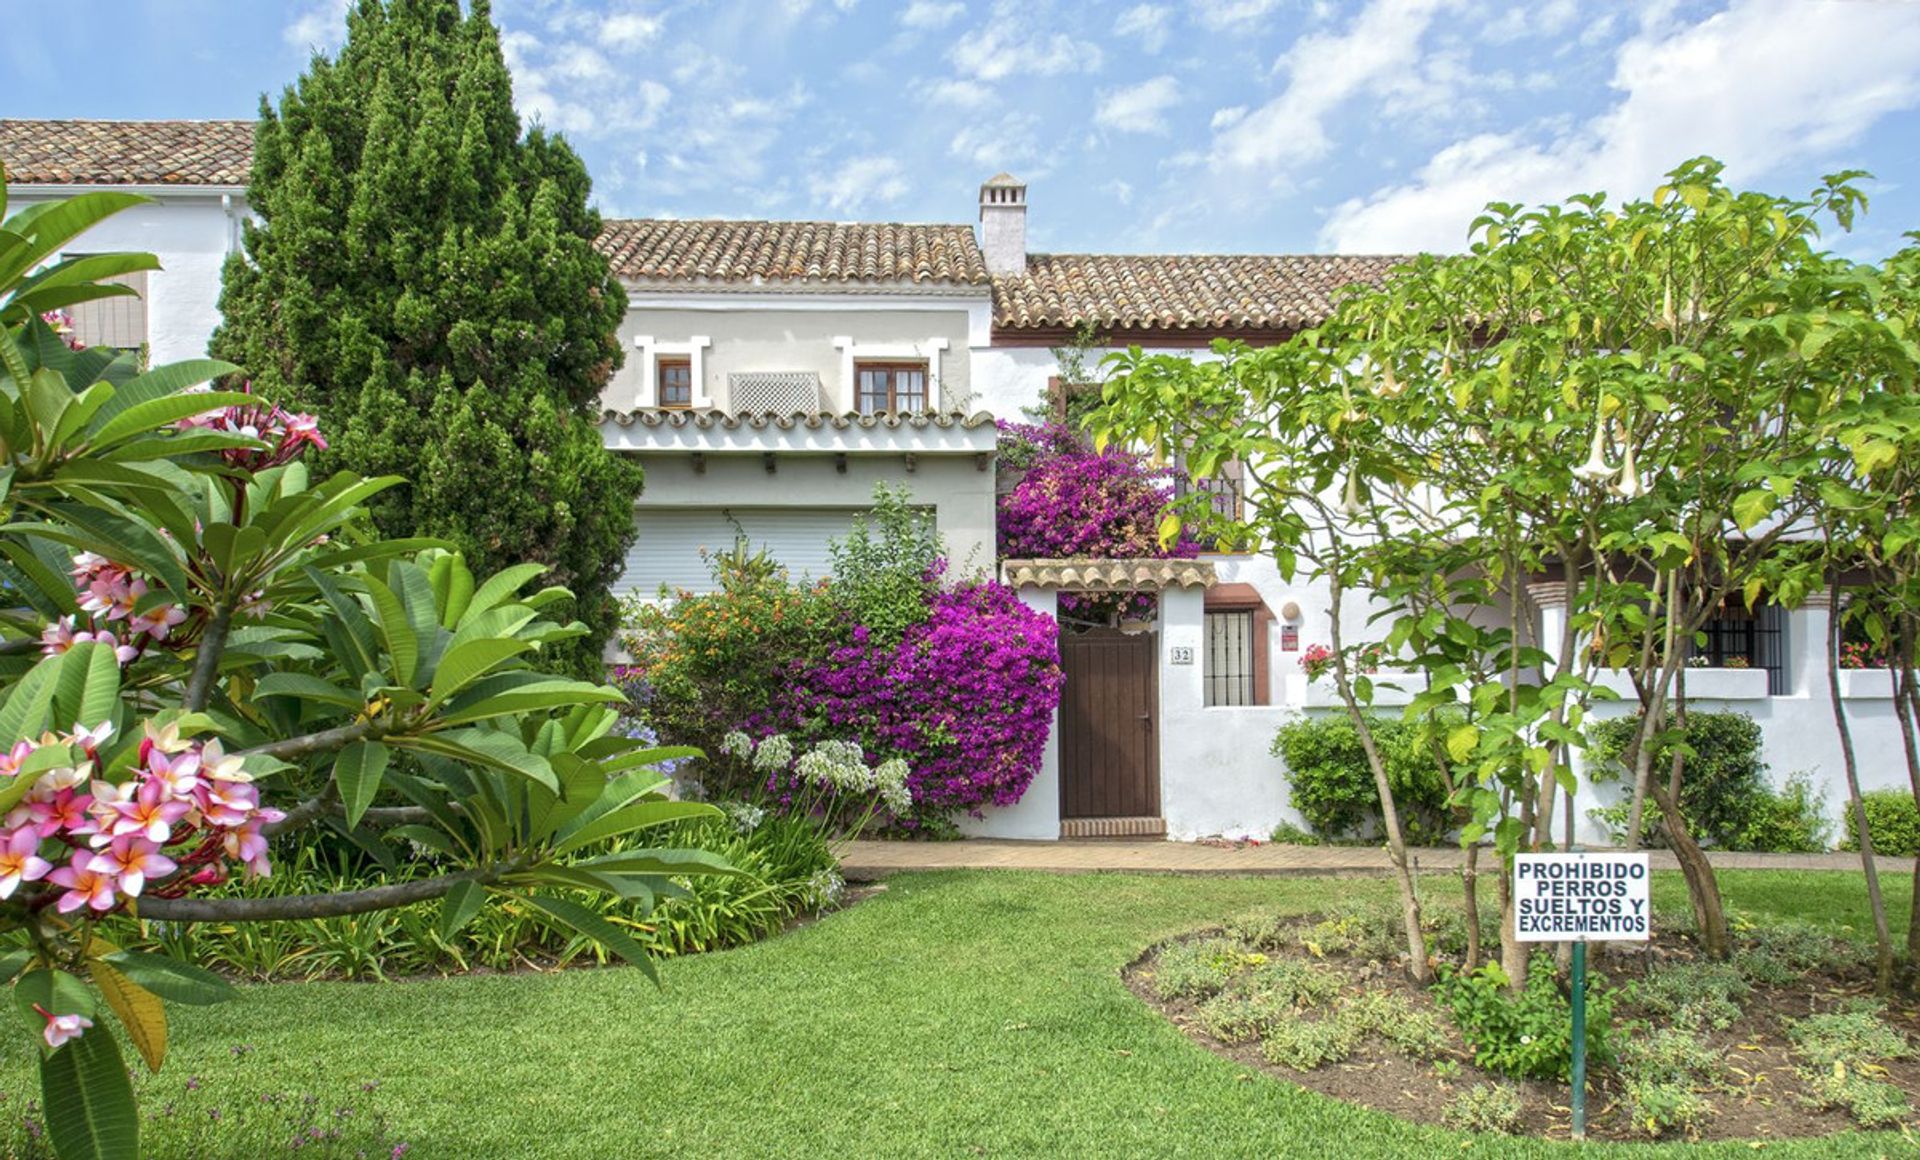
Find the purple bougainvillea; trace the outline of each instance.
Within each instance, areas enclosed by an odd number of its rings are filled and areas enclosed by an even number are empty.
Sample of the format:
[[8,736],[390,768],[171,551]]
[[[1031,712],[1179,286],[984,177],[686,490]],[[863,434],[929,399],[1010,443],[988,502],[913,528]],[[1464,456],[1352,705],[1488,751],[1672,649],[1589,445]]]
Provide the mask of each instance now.
[[801,674],[791,690],[791,715],[796,727],[826,735],[857,736],[872,751],[902,756],[910,766],[908,781],[917,809],[940,813],[1017,803],[1038,771],[1062,685],[1056,623],[1022,604],[1010,589],[995,583],[965,585],[934,593],[927,621],[910,628],[895,649],[878,647],[863,627],[853,627],[844,643]]
[[[1184,534],[1170,547],[1162,547],[1157,534],[1172,497],[1174,471],[1154,467],[1141,456],[1113,446],[1100,453],[1058,424],[1039,427],[1008,424],[1002,427],[1002,443],[1011,462],[1028,464],[1023,477],[998,500],[999,558],[1094,559],[1191,558],[1200,554],[1200,545]],[[1061,598],[1062,610],[1083,615],[1114,611],[1113,601],[1067,595]],[[1124,611],[1129,613],[1151,611],[1152,597],[1134,596]]]

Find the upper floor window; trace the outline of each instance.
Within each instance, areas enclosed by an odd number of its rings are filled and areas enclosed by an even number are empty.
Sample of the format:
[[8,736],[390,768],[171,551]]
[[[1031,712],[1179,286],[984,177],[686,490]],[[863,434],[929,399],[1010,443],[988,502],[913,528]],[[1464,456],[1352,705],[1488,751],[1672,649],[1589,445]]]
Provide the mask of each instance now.
[[[74,338],[86,346],[137,352],[148,343],[147,288],[147,271],[136,271],[100,280],[129,286],[135,293],[77,303],[67,309],[72,319]],[[68,254],[62,257],[84,256]]]
[[855,365],[858,412],[865,416],[884,412],[901,413],[918,412],[928,409],[927,363],[863,363]]
[[1785,695],[1791,692],[1786,649],[1787,611],[1769,602],[1750,610],[1737,601],[1731,601],[1718,614],[1707,621],[1688,651],[1689,664],[1707,667],[1763,669],[1769,674],[1769,695]]
[[659,407],[667,408],[689,408],[692,404],[692,373],[691,360],[683,358],[661,358],[656,361],[657,371],[657,395]]

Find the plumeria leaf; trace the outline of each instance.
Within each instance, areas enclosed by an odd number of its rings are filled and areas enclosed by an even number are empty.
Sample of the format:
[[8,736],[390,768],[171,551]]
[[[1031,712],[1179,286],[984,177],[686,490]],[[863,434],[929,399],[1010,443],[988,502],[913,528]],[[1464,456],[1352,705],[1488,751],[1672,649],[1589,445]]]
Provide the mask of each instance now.
[[389,758],[388,748],[378,742],[362,741],[345,746],[339,753],[334,764],[333,775],[345,807],[348,827],[356,827],[377,795]]
[[[161,1069],[167,1051],[168,1029],[164,1005],[159,997],[134,983],[113,966],[97,957],[89,961],[89,972],[94,983],[126,1031],[130,1040],[153,1073]],[[92,947],[97,953],[105,944],[96,938]]]
[[646,950],[625,930],[617,926],[598,913],[566,898],[550,894],[535,894],[526,900],[564,926],[606,948],[640,969],[657,982],[657,973]]
[[477,882],[467,880],[455,884],[449,891],[443,901],[437,929],[442,940],[450,942],[484,907],[486,899],[486,889]]
[[41,1062],[42,1104],[49,1135],[60,1160],[139,1160],[138,1115],[129,1073],[111,1031],[102,1025],[71,1039]]
[[159,954],[121,950],[105,956],[103,960],[134,983],[166,1000],[191,1005],[210,1005],[228,1001],[238,996],[237,990],[221,976],[204,968]]

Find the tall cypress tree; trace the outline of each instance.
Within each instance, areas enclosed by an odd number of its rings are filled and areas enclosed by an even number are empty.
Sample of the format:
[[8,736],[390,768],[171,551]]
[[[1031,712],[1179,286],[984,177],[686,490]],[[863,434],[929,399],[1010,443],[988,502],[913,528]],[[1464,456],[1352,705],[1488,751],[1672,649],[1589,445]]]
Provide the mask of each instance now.
[[458,0],[359,0],[337,59],[318,56],[275,106],[263,97],[248,199],[259,221],[226,267],[215,353],[246,368],[263,394],[318,412],[332,445],[329,466],[409,481],[374,501],[373,516],[383,534],[440,536],[460,545],[481,573],[518,561],[544,562],[577,596],[576,615],[596,631],[569,659],[584,669],[613,627],[617,609],[609,591],[633,536],[633,502],[640,489],[640,469],[605,450],[593,421],[598,395],[623,358],[616,332],[625,310],[626,294],[592,243],[600,228],[583,163],[565,142],[534,127],[522,133],[488,0],[474,0],[463,18]]

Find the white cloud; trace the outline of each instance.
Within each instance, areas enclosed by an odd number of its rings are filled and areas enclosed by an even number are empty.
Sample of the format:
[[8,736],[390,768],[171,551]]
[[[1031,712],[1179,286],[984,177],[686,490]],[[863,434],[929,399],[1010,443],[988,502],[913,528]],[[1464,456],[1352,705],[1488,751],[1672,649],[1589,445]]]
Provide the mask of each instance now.
[[912,0],[900,17],[900,23],[907,28],[926,30],[943,28],[965,14],[965,4],[957,0],[942,2],[938,0]]
[[600,43],[608,49],[619,52],[630,52],[643,47],[658,37],[663,23],[659,18],[641,13],[629,12],[607,16],[600,25],[599,34]]
[[1675,24],[1658,15],[1619,48],[1612,84],[1619,97],[1609,109],[1579,124],[1467,136],[1438,151],[1406,182],[1336,206],[1320,233],[1322,246],[1343,250],[1404,251],[1423,248],[1452,249],[1463,245],[1465,226],[1488,201],[1554,202],[1576,192],[1604,189],[1616,197],[1646,194],[1665,171],[1687,157],[1709,152],[1727,162],[1731,181],[1754,180],[1790,162],[1824,162],[1830,152],[1855,142],[1881,117],[1920,105],[1920,7],[1825,0],[1736,0],[1697,24]]
[[1152,54],[1158,53],[1165,45],[1170,34],[1171,14],[1167,6],[1144,3],[1124,11],[1114,22],[1114,31],[1117,35],[1137,37],[1145,53]]
[[1275,12],[1281,6],[1281,0],[1193,0],[1194,16],[1203,26],[1216,31],[1232,30],[1263,18]]
[[1219,108],[1213,114],[1210,120],[1210,129],[1218,130],[1235,124],[1245,117],[1248,111],[1247,107],[1242,105]]
[[1098,71],[1103,59],[1099,46],[1080,41],[1065,32],[1051,32],[1036,26],[1036,10],[1011,0],[997,0],[985,24],[959,37],[949,56],[962,74],[985,81],[994,81],[1017,75],[1051,76],[1081,71]]
[[334,49],[343,43],[346,35],[346,18],[351,0],[311,0],[282,31],[283,40],[296,48],[319,51]]
[[1103,185],[1101,189],[1111,195],[1123,206],[1130,206],[1133,200],[1134,190],[1130,182],[1118,179],[1114,179]]
[[513,77],[515,104],[521,116],[572,136],[585,138],[637,132],[652,127],[671,98],[671,89],[650,78],[633,79],[614,67],[599,51],[578,42],[550,43],[522,28],[501,33],[502,55]]
[[1002,171],[1016,172],[1025,180],[1034,181],[1053,171],[1040,145],[1041,119],[1032,113],[1009,113],[993,122],[977,122],[963,127],[950,142],[950,152],[983,176]]
[[1405,86],[1421,62],[1420,43],[1439,8],[1449,0],[1371,0],[1342,32],[1313,33],[1299,38],[1278,63],[1289,77],[1283,93],[1215,134],[1209,163],[1220,172],[1285,179],[1291,176],[1289,169],[1325,156],[1333,146],[1324,124],[1331,114],[1360,93]]
[[867,156],[852,159],[839,164],[830,172],[809,177],[809,189],[814,200],[837,213],[858,213],[870,204],[896,201],[910,189],[902,165],[895,159],[883,156]]
[[1164,114],[1180,100],[1178,84],[1172,76],[1159,76],[1129,87],[1102,92],[1095,109],[1094,120],[1101,127],[1120,132],[1164,134],[1168,130]]
[[946,79],[927,85],[921,90],[926,100],[931,103],[967,109],[981,108],[991,103],[994,95],[990,87],[975,81],[959,79]]

